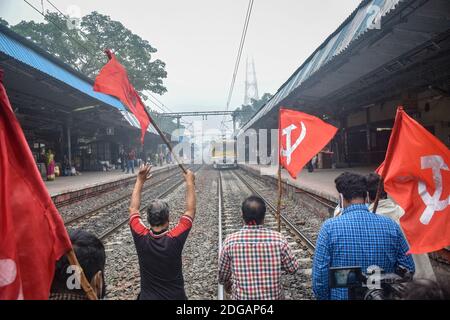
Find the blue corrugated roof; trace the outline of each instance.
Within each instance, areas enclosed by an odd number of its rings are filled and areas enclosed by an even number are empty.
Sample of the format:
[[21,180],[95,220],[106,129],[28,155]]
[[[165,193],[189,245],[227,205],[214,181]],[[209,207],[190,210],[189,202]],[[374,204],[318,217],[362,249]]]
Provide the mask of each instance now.
[[363,0],[356,10],[341,24],[339,28],[324,41],[320,47],[316,49],[313,53],[291,76],[280,88],[274,96],[258,111],[256,115],[247,122],[240,131],[240,134],[250,127],[259,119],[266,114],[273,108],[278,106],[280,102],[316,72],[323,67],[337,56],[341,54],[355,41],[370,30],[378,27],[383,17],[397,7],[398,3],[405,0]]
[[56,79],[74,88],[83,93],[104,103],[114,107],[120,110],[125,110],[125,108],[119,100],[111,96],[93,91],[93,82],[77,75],[76,70],[70,71],[70,66],[64,65],[48,54],[36,48],[36,46],[26,39],[14,34],[7,28],[1,25],[0,30],[0,51],[9,56]]

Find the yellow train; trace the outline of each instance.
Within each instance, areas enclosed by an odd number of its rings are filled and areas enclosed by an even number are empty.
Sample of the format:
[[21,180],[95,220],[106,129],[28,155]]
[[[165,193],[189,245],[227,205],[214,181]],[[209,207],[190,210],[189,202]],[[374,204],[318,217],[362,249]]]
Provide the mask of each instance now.
[[236,148],[236,144],[234,140],[227,140],[223,139],[225,140],[216,141],[212,143],[211,149],[212,155],[211,153],[211,157],[214,169],[234,168],[238,168],[237,159]]

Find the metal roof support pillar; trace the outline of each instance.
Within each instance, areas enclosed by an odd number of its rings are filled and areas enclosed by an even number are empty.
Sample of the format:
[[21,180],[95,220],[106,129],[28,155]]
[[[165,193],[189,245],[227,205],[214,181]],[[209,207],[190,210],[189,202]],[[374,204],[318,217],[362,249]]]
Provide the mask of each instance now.
[[371,139],[371,127],[370,108],[366,108],[366,134],[367,152],[368,157],[367,155],[368,164],[372,163],[372,155],[371,150],[372,152]]
[[341,123],[342,127],[343,149],[344,162],[350,167],[350,163],[348,153],[348,141],[347,122],[347,115],[342,118]]
[[70,170],[71,170],[72,166],[72,159],[71,140],[71,129],[72,119],[70,115],[69,118],[67,122],[67,142],[68,158],[68,162]]

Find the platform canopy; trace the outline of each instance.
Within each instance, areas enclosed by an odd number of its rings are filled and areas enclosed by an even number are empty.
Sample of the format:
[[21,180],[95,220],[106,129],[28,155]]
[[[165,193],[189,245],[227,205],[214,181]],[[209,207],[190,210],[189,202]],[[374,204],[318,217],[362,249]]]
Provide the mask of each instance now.
[[277,128],[277,112],[280,106],[293,108],[313,113],[325,112],[336,115],[374,100],[384,94],[392,93],[397,88],[392,84],[395,79],[404,86],[425,86],[448,77],[449,63],[448,55],[450,30],[450,0],[363,0],[350,16],[324,41],[278,90],[274,96],[241,128],[239,134],[250,128]]
[[[99,125],[98,121],[105,121],[105,126],[118,126],[139,128],[139,124],[132,114],[128,112],[124,105],[116,98],[93,90],[93,80],[64,63],[51,54],[43,50],[31,41],[12,31],[6,26],[0,25],[0,68],[5,70],[4,79],[12,105],[27,115],[21,121],[33,122],[37,125],[50,122],[63,123],[70,118],[72,123],[76,120],[90,122],[93,128]],[[157,134],[156,130],[150,125],[148,132]]]

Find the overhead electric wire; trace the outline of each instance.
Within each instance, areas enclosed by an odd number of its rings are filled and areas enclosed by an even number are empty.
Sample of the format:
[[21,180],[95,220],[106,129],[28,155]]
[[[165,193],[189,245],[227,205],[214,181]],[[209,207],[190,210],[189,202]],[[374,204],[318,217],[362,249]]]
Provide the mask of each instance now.
[[[245,42],[246,36],[251,15],[254,0],[249,0],[249,3],[247,9],[246,15],[239,45],[237,54],[231,82],[230,87],[228,94],[226,106],[226,111],[228,111],[234,89],[236,79],[239,68],[242,53]],[[223,129],[225,116],[224,114],[221,124],[221,129]]]
[[51,19],[50,19],[42,12],[28,1],[26,0],[22,0],[26,3],[37,12],[44,17],[44,19],[48,21],[53,24],[56,28],[65,34],[76,43],[90,54],[92,55],[90,56],[95,56],[95,53],[91,52],[91,50],[85,47],[84,44],[83,44],[76,39],[65,31],[62,27]]

